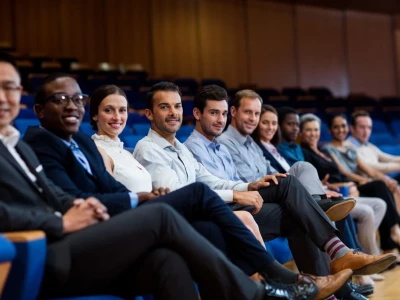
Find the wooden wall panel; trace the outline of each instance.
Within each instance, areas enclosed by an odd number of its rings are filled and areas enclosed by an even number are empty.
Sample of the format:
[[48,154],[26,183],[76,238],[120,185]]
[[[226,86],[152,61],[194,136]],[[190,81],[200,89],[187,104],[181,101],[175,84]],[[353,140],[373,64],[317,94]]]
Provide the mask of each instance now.
[[97,0],[81,0],[79,1],[59,1],[60,5],[60,18],[59,22],[60,30],[60,35],[57,39],[61,41],[61,47],[59,55],[64,56],[76,57],[82,62],[87,62],[93,64],[108,60],[105,33],[106,24],[105,13],[105,7],[103,1]]
[[200,78],[199,59],[199,50],[197,28],[197,1],[193,0],[152,0],[151,18],[153,70],[154,76],[163,77],[171,75],[182,77],[193,77]]
[[113,63],[141,63],[147,70],[151,70],[151,51],[150,46],[151,42],[150,19],[150,2],[146,0],[139,0],[135,1],[127,0],[115,0],[111,1],[105,1],[105,5],[106,43],[105,42],[108,60]]
[[15,23],[16,45],[18,53],[25,54],[43,55],[54,56],[58,56],[60,52],[59,17],[59,1],[47,0],[21,0],[17,1],[14,1],[15,9]]
[[295,54],[293,6],[290,5],[255,1],[250,1],[247,3],[248,41],[248,51],[250,74],[250,82],[257,84],[260,87],[270,87],[280,89],[285,86],[297,86]]
[[2,0],[1,2],[0,17],[0,47],[12,47],[14,46],[14,42],[13,38],[14,34],[13,21],[13,0]]
[[348,67],[351,92],[356,93],[363,92],[376,97],[388,95],[396,94],[394,47],[392,21],[391,16],[385,15],[347,11],[346,14],[346,27],[347,49]]
[[201,72],[203,78],[219,78],[224,79],[229,87],[235,87],[242,83],[246,83],[250,80],[248,77],[245,28],[245,11],[244,2],[236,0],[202,0],[198,2],[199,8],[199,30],[200,40]]
[[297,52],[300,86],[306,88],[318,86],[327,87],[337,96],[348,96],[348,83],[346,67],[344,36],[344,12],[337,10],[330,10],[305,6],[296,6],[296,22],[295,26],[296,30]]

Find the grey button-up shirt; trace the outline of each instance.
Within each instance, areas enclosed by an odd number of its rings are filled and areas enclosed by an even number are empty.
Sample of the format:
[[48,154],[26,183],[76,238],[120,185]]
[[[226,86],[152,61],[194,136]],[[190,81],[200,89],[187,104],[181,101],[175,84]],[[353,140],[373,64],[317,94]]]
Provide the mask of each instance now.
[[218,142],[226,146],[232,157],[234,163],[235,163],[240,179],[246,182],[254,182],[259,180],[266,175],[278,173],[274,168],[273,168],[268,160],[264,157],[261,149],[250,136],[244,137],[235,129],[230,124],[226,131],[221,136],[217,138]]
[[206,184],[212,189],[219,194],[224,201],[229,202],[233,201],[233,190],[244,191],[248,191],[248,185],[247,183],[224,180],[217,177],[208,172],[205,167],[196,160],[186,146],[175,139],[175,146],[173,146],[156,132],[150,129],[148,135],[138,142],[133,153],[134,157],[146,168],[151,175],[152,179],[152,183],[154,187],[167,187],[171,190],[175,190],[192,183],[197,182],[201,182]]

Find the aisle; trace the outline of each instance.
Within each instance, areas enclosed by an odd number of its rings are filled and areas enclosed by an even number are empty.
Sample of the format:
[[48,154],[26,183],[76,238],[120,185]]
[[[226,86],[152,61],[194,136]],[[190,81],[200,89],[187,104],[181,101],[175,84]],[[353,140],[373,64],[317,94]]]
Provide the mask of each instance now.
[[381,282],[375,282],[375,291],[373,295],[368,299],[377,300],[400,300],[400,266],[397,266],[396,268],[390,271],[384,272],[385,280]]

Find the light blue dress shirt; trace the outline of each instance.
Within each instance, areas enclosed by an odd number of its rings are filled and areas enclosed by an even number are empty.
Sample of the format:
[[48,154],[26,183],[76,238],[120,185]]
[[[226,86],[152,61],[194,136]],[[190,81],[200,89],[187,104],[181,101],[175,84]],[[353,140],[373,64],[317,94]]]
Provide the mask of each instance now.
[[184,144],[192,153],[195,159],[200,163],[211,173],[219,178],[228,180],[237,181],[241,181],[237,172],[237,170],[232,158],[227,148],[223,145],[221,145],[215,138],[212,142],[196,130],[194,130]]
[[148,135],[137,143],[133,153],[134,157],[144,166],[151,175],[152,179],[152,183],[154,187],[167,187],[171,190],[175,190],[195,182],[201,182],[207,185],[212,189],[219,194],[222,199],[227,202],[232,202],[233,198],[233,190],[244,191],[248,191],[248,184],[240,181],[232,181],[221,179],[211,174],[202,164],[198,163],[186,146],[175,139],[173,146],[156,132],[150,128]]
[[[61,139],[72,151],[75,157],[85,170],[91,175],[93,175],[92,172],[90,165],[87,159],[83,153],[79,148],[78,144],[72,139],[71,138],[71,142],[69,142],[63,139]],[[129,192],[131,207],[135,209],[138,205],[138,197],[137,193]]]
[[236,129],[229,125],[226,131],[222,135],[217,138],[217,141],[226,147],[231,155],[233,161],[236,166],[239,177],[245,182],[254,182],[259,180],[266,175],[274,174],[278,172],[273,168],[268,160],[263,156],[263,152],[250,136],[245,137],[240,134]]

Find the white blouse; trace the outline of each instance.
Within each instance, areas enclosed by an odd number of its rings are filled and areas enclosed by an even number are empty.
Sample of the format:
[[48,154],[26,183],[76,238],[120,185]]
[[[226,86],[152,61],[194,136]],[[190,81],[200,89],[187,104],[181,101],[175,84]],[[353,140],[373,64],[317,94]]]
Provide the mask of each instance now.
[[126,187],[126,188],[135,193],[142,192],[152,192],[152,181],[150,173],[134,158],[132,154],[123,148],[123,144],[120,140],[116,141],[112,140],[107,136],[94,134],[92,138],[97,146],[103,149],[112,160],[114,165],[113,174],[114,178]]
[[285,159],[279,153],[275,146],[270,143],[267,143],[263,141],[261,141],[262,144],[267,150],[278,162],[283,168],[287,172],[290,168],[290,166]]

